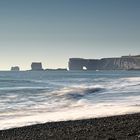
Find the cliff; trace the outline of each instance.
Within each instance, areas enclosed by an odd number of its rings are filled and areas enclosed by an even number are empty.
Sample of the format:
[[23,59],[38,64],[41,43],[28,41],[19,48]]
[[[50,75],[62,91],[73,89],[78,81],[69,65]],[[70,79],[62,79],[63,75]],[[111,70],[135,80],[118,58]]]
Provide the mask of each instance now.
[[70,58],[69,61],[69,70],[83,70],[84,66],[87,70],[129,70],[133,69],[135,70],[140,69],[140,56],[138,55],[136,56],[124,56],[116,58],[110,58],[94,59],[90,59],[74,58]]

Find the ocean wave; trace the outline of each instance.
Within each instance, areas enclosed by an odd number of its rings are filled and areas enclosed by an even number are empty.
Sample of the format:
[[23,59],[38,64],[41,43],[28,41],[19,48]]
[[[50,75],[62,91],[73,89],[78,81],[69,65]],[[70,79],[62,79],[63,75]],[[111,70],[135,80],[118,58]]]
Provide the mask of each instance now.
[[140,82],[140,77],[129,77],[125,78],[121,78],[128,81],[139,82]]
[[14,89],[14,91],[19,90],[27,90],[25,89],[29,90],[27,89],[31,90],[35,90],[33,89],[40,90],[44,90],[49,88],[47,87],[26,87],[20,86],[22,87],[0,87],[0,91],[1,90],[13,91]]
[[85,98],[85,96],[91,95],[97,93],[102,92],[100,91],[106,90],[102,87],[96,86],[89,87],[81,86],[77,87],[79,86],[75,87],[71,87],[63,88],[58,91],[52,91],[54,92],[50,95],[54,98],[60,98],[71,99],[76,100],[78,99]]
[[127,92],[139,89],[140,87],[140,78],[138,77],[127,77],[129,78],[124,78],[112,79],[109,81],[105,83],[105,82],[103,83],[106,88],[108,92],[109,94],[109,92],[116,93],[116,91],[120,91],[120,93],[124,92],[125,91]]
[[60,121],[73,120],[98,117],[107,116],[117,115],[124,114],[131,112],[135,112],[140,111],[140,110],[139,106],[138,108],[133,106],[126,106],[110,104],[98,104],[94,105],[86,104],[86,106],[81,106],[81,108],[72,108],[57,110],[53,112],[45,112],[37,113],[33,114],[25,115],[26,113],[29,114],[25,111],[24,111],[20,114],[18,114],[18,112],[13,115],[13,117],[7,117],[6,115],[2,116],[5,117],[0,120],[1,127],[0,130],[5,129],[16,127],[26,126],[28,125],[40,123]]
[[22,80],[18,79],[0,79],[0,83],[31,83],[36,81],[31,80],[27,80],[21,79]]

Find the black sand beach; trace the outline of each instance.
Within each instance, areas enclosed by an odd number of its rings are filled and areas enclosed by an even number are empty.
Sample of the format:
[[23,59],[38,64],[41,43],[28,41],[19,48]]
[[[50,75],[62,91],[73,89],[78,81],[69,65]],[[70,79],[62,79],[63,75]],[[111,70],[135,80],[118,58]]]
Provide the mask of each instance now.
[[29,126],[0,131],[0,140],[139,140],[140,138],[140,113],[135,114],[123,115],[118,116],[108,117],[99,118],[83,120],[72,121],[60,122],[54,122],[50,123],[40,124]]

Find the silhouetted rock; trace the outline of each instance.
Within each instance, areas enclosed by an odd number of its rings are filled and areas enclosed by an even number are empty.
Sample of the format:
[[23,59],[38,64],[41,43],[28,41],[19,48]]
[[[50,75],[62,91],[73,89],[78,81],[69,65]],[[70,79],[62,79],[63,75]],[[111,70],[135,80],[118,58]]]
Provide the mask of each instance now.
[[67,71],[67,69],[65,68],[59,68],[55,69],[46,69],[46,71]]
[[140,56],[138,55],[136,56],[124,56],[116,58],[110,58],[94,59],[90,59],[74,58],[70,58],[69,61],[69,70],[83,70],[84,66],[87,70],[133,70],[137,69],[136,70],[140,69]]
[[42,63],[38,62],[33,62],[31,65],[31,70],[34,71],[38,71],[43,70],[42,65]]
[[19,66],[13,66],[15,67],[11,67],[11,71],[20,71],[20,70]]

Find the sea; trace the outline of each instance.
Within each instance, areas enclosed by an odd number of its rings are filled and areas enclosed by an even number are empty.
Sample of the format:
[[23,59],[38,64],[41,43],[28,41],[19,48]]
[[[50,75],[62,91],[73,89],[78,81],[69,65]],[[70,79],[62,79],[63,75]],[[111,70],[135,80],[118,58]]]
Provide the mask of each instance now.
[[49,122],[62,121],[84,119],[100,117],[140,112],[140,71],[34,71],[8,72],[1,71],[0,74],[0,130],[31,125],[34,124]]

